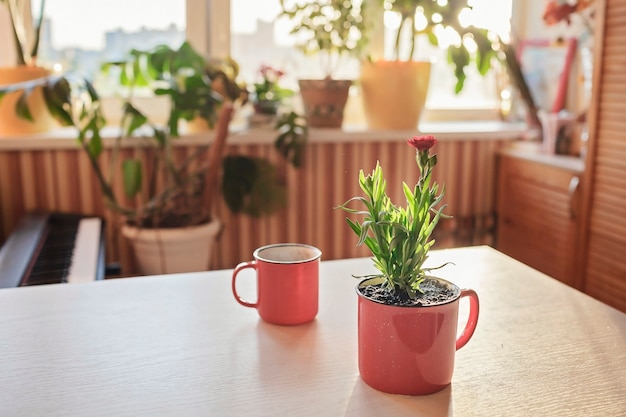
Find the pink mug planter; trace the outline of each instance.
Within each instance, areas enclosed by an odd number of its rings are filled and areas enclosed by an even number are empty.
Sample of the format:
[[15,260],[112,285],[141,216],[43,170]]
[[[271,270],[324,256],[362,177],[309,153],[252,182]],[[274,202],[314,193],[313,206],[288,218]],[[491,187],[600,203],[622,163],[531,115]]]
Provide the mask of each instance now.
[[[396,394],[413,395],[423,395],[440,391],[451,383],[454,366],[455,352],[466,344],[472,336],[477,323],[479,311],[479,301],[476,292],[470,289],[462,289],[444,279],[434,278],[448,287],[455,294],[452,298],[439,304],[424,306],[393,306],[370,300],[361,292],[365,286],[382,282],[382,278],[371,278],[363,281],[357,286],[358,302],[358,359],[360,375],[366,384],[380,391]],[[470,303],[469,317],[462,334],[457,338],[459,299],[468,296]]]
[[[260,317],[266,322],[281,325],[292,325],[301,324],[312,321],[316,316],[318,311],[319,267],[321,252],[318,248],[308,245],[296,243],[282,243],[264,246],[255,250],[253,254],[254,260],[238,264],[233,271],[232,280],[232,292],[237,302],[245,307],[256,308]],[[238,274],[243,270],[248,268],[256,270],[257,280],[257,302],[247,301],[241,298],[237,291],[236,282]]]

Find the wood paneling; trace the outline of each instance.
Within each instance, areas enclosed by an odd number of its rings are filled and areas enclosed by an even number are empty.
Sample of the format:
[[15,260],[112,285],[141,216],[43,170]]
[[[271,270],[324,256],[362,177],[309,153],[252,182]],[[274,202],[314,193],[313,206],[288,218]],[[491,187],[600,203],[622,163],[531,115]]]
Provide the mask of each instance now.
[[594,96],[596,105],[591,109],[590,118],[591,135],[587,164],[589,168],[589,177],[586,183],[585,208],[586,227],[582,230],[581,246],[579,252],[583,261],[585,292],[621,310],[626,311],[626,122],[625,116],[626,106],[626,0],[608,0],[599,4],[597,36],[601,36],[604,28],[604,40],[596,42],[594,77]]
[[575,214],[579,211],[576,205],[573,185],[578,183],[581,172],[509,155],[501,155],[499,161],[498,221],[496,248],[509,255],[569,285],[575,286],[574,263],[575,265],[576,235],[579,221]]
[[[360,192],[358,185],[359,168],[370,172],[379,160],[386,174],[389,194],[396,203],[402,204],[401,180],[413,185],[419,175],[412,151],[404,141],[331,142],[308,144],[304,166],[298,170],[286,165],[270,145],[238,144],[231,140],[227,153],[263,156],[276,163],[288,190],[288,203],[285,209],[269,217],[257,219],[233,215],[221,203],[216,214],[224,224],[213,260],[212,269],[233,268],[239,261],[248,260],[256,246],[283,241],[304,242],[318,246],[323,252],[323,260],[369,255],[365,249],[355,247],[356,239],[345,223],[345,212],[333,208]],[[105,216],[107,223],[107,261],[120,261],[127,272],[132,269],[133,260],[128,245],[117,232],[118,217],[104,210],[100,197],[100,190],[84,155],[77,149],[0,151],[0,242],[4,241],[24,213],[31,210],[52,211],[58,210]],[[446,186],[447,212],[455,217],[441,221],[438,231],[436,248],[491,243],[494,212],[496,175],[495,156],[508,140],[439,141],[436,150],[440,159],[434,173],[435,179]],[[145,150],[125,149],[124,153],[146,160],[148,154]],[[191,152],[194,146],[182,146],[176,149],[179,158]],[[102,158],[107,164],[111,154],[106,150]],[[121,188],[119,180],[115,187]]]

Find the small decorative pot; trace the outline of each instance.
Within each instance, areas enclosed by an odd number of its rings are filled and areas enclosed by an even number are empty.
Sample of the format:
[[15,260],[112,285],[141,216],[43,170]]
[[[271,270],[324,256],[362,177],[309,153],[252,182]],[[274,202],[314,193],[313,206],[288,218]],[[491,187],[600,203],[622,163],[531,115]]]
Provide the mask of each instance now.
[[[408,395],[422,395],[436,392],[451,384],[454,365],[455,352],[466,344],[473,334],[478,320],[479,302],[476,292],[470,289],[461,289],[450,282],[439,278],[433,278],[448,287],[454,295],[449,300],[426,306],[399,306],[387,305],[367,298],[362,291],[366,286],[382,283],[382,277],[363,280],[356,288],[358,296],[358,361],[361,378],[370,386],[383,392]],[[470,303],[469,318],[461,335],[457,340],[457,331],[459,300],[468,296]]]
[[280,104],[280,101],[272,100],[259,100],[253,103],[253,105],[256,114],[271,115],[277,115]]

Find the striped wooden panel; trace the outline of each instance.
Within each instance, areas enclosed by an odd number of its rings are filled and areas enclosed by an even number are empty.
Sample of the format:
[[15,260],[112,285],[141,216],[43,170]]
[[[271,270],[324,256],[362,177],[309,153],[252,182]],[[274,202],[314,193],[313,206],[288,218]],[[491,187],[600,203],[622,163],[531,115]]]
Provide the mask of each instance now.
[[569,285],[574,285],[575,237],[577,222],[570,214],[572,210],[572,198],[568,189],[572,178],[578,176],[578,172],[541,163],[502,155],[500,162],[500,175],[498,213],[498,224],[496,244],[497,249]]
[[[256,247],[266,244],[286,241],[303,242],[318,246],[326,260],[369,255],[365,249],[355,247],[356,239],[345,223],[346,213],[334,208],[359,192],[358,175],[360,168],[370,173],[378,160],[386,173],[389,194],[396,203],[402,203],[401,181],[414,184],[419,175],[413,152],[404,142],[330,142],[309,143],[304,166],[297,170],[282,161],[271,145],[237,144],[232,141],[227,148],[227,153],[262,156],[268,158],[278,166],[279,173],[288,190],[288,206],[275,215],[259,219],[232,215],[221,202],[216,214],[224,225],[213,260],[212,269],[233,268],[239,261],[248,260]],[[106,211],[101,201],[99,187],[85,157],[79,149],[0,151],[0,241],[4,241],[24,213],[31,210],[52,211],[58,210],[101,215],[107,219],[107,261],[120,261],[128,274],[132,273],[133,258],[127,244],[117,232],[117,226],[122,219]],[[438,247],[491,243],[493,225],[496,176],[495,155],[509,140],[440,141],[436,150],[440,159],[433,175],[438,182],[445,183],[447,210],[455,218],[443,221],[438,229]],[[147,150],[124,149],[124,156],[132,155],[143,160],[149,160]],[[193,151],[193,146],[176,147],[176,156],[181,158]],[[105,151],[103,158],[106,164],[110,163],[110,151]],[[119,178],[114,186],[119,190],[122,186]]]
[[605,36],[601,58],[595,62],[599,64],[599,86],[597,90],[598,106],[595,112],[596,123],[595,136],[592,140],[590,152],[592,170],[589,216],[589,226],[586,239],[587,245],[585,249],[587,255],[585,292],[626,312],[626,220],[626,120],[623,115],[626,109],[626,0],[607,0],[604,13]]

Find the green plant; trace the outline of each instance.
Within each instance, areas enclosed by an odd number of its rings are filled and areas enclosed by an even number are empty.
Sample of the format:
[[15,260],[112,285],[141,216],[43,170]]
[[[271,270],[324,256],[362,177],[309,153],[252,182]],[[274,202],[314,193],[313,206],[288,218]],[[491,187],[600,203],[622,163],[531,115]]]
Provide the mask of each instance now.
[[[431,44],[438,46],[439,42],[437,35],[445,31],[449,34],[454,31],[459,37],[459,42],[447,48],[448,61],[453,65],[456,79],[455,92],[459,93],[463,88],[466,77],[465,68],[473,61],[480,74],[485,75],[491,67],[492,59],[498,58],[498,37],[487,30],[471,26],[463,26],[459,19],[461,13],[471,8],[471,0],[450,0],[443,2],[436,0],[381,0],[381,4],[388,10],[397,12],[401,20],[395,36],[393,56],[395,60],[409,60],[413,59],[416,49],[418,37],[424,35]],[[403,41],[403,32],[407,29],[411,35]],[[476,45],[475,53],[469,52],[474,48],[469,46],[470,42]],[[409,51],[402,57],[403,51]]]
[[[105,146],[102,133],[105,124],[98,93],[88,80],[68,74],[19,84],[7,88],[24,90],[24,94],[36,86],[43,86],[45,99],[54,116],[68,126],[77,128],[79,146],[85,151],[101,189],[107,207],[123,215],[130,224],[142,227],[176,227],[200,224],[209,220],[221,188],[226,202],[231,210],[256,216],[271,213],[285,201],[285,190],[276,176],[276,169],[264,159],[247,157],[222,157],[233,107],[229,97],[237,97],[238,87],[225,68],[233,68],[232,63],[219,69],[205,61],[187,42],[177,49],[161,46],[149,51],[132,51],[127,60],[106,65],[103,69],[111,74],[117,71],[120,84],[126,88],[122,101],[123,112],[117,136],[112,140],[110,158],[101,157]],[[205,142],[185,158],[175,158],[174,147],[179,135],[179,122],[198,118],[205,119],[211,127],[218,121],[213,143]],[[148,88],[154,95],[166,97],[170,105],[169,118],[165,125],[151,121],[148,116],[133,105],[133,96],[136,88]],[[147,152],[149,163],[144,165],[140,158],[126,157],[128,147]],[[123,184],[123,194],[113,185],[121,180]],[[218,93],[214,86],[219,79],[219,89],[225,91],[224,95]]]
[[284,75],[283,71],[267,65],[261,65],[258,72],[261,79],[253,84],[254,101],[268,101],[281,102],[285,99],[293,96],[296,93],[292,90],[281,86],[280,81]]
[[[265,159],[242,156],[232,156],[222,157],[224,143],[217,142],[221,135],[218,128],[215,144],[201,146],[188,158],[176,164],[171,158],[171,147],[178,134],[178,127],[181,120],[189,121],[199,117],[207,121],[212,127],[216,120],[216,113],[224,100],[244,99],[243,90],[236,82],[238,67],[233,60],[207,62],[186,42],[177,51],[163,45],[151,51],[132,51],[130,60],[114,65],[122,68],[120,82],[132,89],[140,84],[150,87],[156,95],[167,96],[171,103],[169,120],[165,129],[148,123],[147,119],[127,101],[124,125],[132,128],[125,131],[124,137],[131,136],[149,124],[147,137],[161,151],[155,159],[155,167],[161,166],[165,171],[165,186],[155,193],[149,188],[146,202],[140,209],[128,211],[120,206],[121,199],[112,195],[107,184],[101,183],[110,205],[127,216],[132,222],[144,227],[187,224],[205,222],[211,214],[217,199],[217,172],[221,171],[221,187],[225,201],[234,213],[242,212],[254,216],[269,215],[285,203],[285,190],[276,177],[276,168]],[[142,175],[148,168],[140,165],[140,160],[124,161],[124,181],[128,198],[139,195]],[[81,142],[98,172],[95,162],[98,155],[91,152],[85,142]],[[158,172],[153,166],[148,184],[156,183]],[[208,162],[193,165],[205,152],[209,152]],[[222,129],[227,128],[227,121],[222,120]],[[217,87],[223,94],[216,92]]]
[[[386,194],[386,184],[382,169],[378,163],[372,173],[366,176],[361,169],[359,176],[359,185],[366,196],[355,196],[338,207],[348,212],[363,217],[360,223],[348,218],[347,223],[359,239],[357,245],[365,244],[372,253],[374,265],[380,272],[379,276],[384,278],[383,290],[392,293],[401,300],[415,299],[420,291],[420,284],[433,268],[424,268],[423,265],[428,256],[428,251],[434,243],[430,236],[442,216],[445,205],[439,206],[444,195],[444,187],[440,192],[438,184],[432,181],[432,170],[438,161],[436,155],[430,155],[429,151],[437,141],[432,135],[414,137],[408,140],[408,144],[416,149],[416,161],[420,171],[420,177],[413,189],[403,182],[403,191],[406,198],[406,207],[397,207]],[[350,208],[351,202],[357,202],[365,206],[364,210]]]
[[293,166],[298,167],[302,165],[304,157],[304,149],[308,136],[308,128],[305,117],[293,111],[291,111],[280,116],[275,125],[278,135],[275,141],[275,147]]
[[364,18],[365,6],[362,1],[352,0],[324,0],[299,2],[292,6],[287,5],[285,0],[280,0],[282,10],[278,17],[284,16],[293,21],[294,25],[290,33],[297,36],[297,47],[308,55],[318,54],[320,58],[320,64],[326,78],[330,78],[337,69],[344,57],[351,56],[359,56],[367,41],[366,34],[368,27]]
[[[24,11],[26,5],[30,6],[30,0],[0,0],[0,3],[5,4],[9,12],[11,26],[17,58],[17,66],[28,65],[35,65],[40,41],[40,35],[44,16],[45,0],[41,0],[40,3],[37,17],[30,23],[25,21]],[[33,29],[33,35],[31,40],[29,29],[32,25]]]

